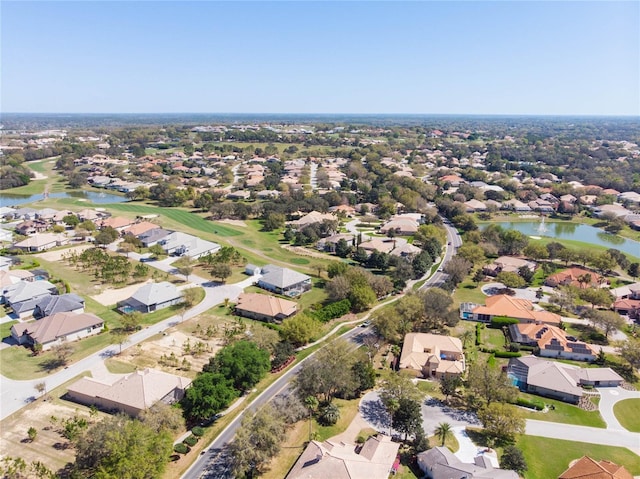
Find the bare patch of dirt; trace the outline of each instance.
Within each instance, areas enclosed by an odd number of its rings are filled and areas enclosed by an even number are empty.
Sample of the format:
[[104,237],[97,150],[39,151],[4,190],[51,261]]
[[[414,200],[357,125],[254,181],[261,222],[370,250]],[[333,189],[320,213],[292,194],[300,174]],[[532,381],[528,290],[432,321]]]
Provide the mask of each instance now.
[[229,224],[234,226],[243,227],[247,228],[247,224],[243,221],[241,220],[227,219],[223,219],[221,220],[217,220],[217,222]]
[[152,282],[149,278],[147,281],[120,288],[107,288],[99,294],[92,296],[92,299],[105,306],[113,305],[130,297],[142,286],[147,283]]
[[93,245],[87,244],[77,246],[60,250],[52,251],[47,252],[34,255],[34,256],[42,259],[48,261],[55,262],[62,261],[63,257],[71,254],[75,252],[78,254],[82,253],[84,250],[89,249],[94,247]]

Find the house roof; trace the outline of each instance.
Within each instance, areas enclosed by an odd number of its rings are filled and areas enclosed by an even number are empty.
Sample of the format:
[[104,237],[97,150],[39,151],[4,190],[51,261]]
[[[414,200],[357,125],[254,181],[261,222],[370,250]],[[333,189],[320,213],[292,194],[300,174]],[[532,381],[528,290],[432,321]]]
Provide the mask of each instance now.
[[297,303],[270,295],[255,293],[241,293],[237,300],[236,309],[255,313],[275,318],[279,316],[290,316],[296,312],[297,308]]
[[[550,275],[547,279],[548,282],[554,282],[560,284],[564,284],[568,282],[573,285],[579,287],[586,287],[589,285],[599,285],[604,278],[600,275],[592,271],[577,267],[571,267],[554,274]],[[586,282],[584,285],[578,282],[578,278],[587,274],[591,276],[591,281],[588,285]]]
[[5,271],[0,269],[0,287],[8,286],[19,282],[23,280],[27,280],[34,277],[32,272],[25,270],[9,270]]
[[90,313],[83,313],[77,314],[70,312],[60,312],[46,317],[39,320],[26,323],[20,323],[12,326],[18,335],[27,334],[35,341],[41,344],[45,344],[74,333],[103,324],[104,320]]
[[529,338],[530,340],[535,341],[540,349],[545,349],[558,350],[595,356],[597,353],[591,346],[581,341],[569,339],[564,331],[558,327],[546,324],[530,323],[518,323],[520,324],[511,325],[510,328],[515,327],[521,335]]
[[263,275],[260,281],[267,284],[280,288],[286,288],[295,285],[304,281],[310,280],[309,276],[297,272],[293,270],[272,265],[267,265],[262,268]]
[[98,398],[103,398],[122,405],[142,410],[152,406],[176,388],[184,390],[191,384],[191,379],[148,368],[143,370],[136,371],[123,377],[121,376],[114,382],[105,382],[90,378],[83,378],[71,385],[67,390]]
[[157,226],[156,228],[147,231],[139,235],[139,239],[147,243],[156,242],[166,237],[172,233],[170,230],[166,230]]
[[577,381],[568,371],[572,369],[580,369],[578,367],[549,361],[542,361],[529,366],[529,371],[527,377],[527,383],[531,386],[537,387],[569,394],[577,397],[581,397],[583,393],[582,389],[577,386]]
[[138,236],[151,230],[159,228],[159,226],[153,223],[146,221],[141,222],[137,223],[123,229],[124,234],[130,234],[134,236]]
[[139,288],[131,297],[134,300],[144,305],[148,306],[173,300],[180,297],[182,295],[173,284],[165,281],[166,282],[154,283],[148,283]]
[[476,479],[518,479],[519,477],[515,471],[499,469],[494,468],[490,462],[483,457],[479,456],[475,458],[474,463],[467,463],[463,462],[459,459],[445,447],[436,447],[418,454],[418,461],[420,465],[430,469],[430,476],[434,479],[451,479],[455,478]]
[[[400,368],[409,368],[418,370],[422,370],[427,363],[437,363],[437,371],[458,374],[464,372],[464,366],[463,347],[460,339],[454,337],[438,335],[426,333],[410,333],[405,336],[400,361]],[[446,353],[452,354],[460,357],[460,360],[451,360],[441,357]]]
[[60,312],[64,312],[73,311],[84,307],[84,299],[76,294],[69,293],[57,296],[43,296],[36,304],[36,308],[39,308],[43,316],[48,316]]
[[331,213],[321,213],[317,211],[313,211],[309,213],[296,220],[295,220],[288,223],[292,225],[298,227],[303,227],[312,224],[316,223],[320,223],[325,220],[333,221],[337,220],[337,217]]
[[597,461],[587,456],[583,457],[572,463],[568,469],[560,475],[558,479],[633,479],[633,476],[625,468],[614,463],[606,460]]
[[7,302],[12,303],[18,303],[38,297],[50,294],[52,290],[57,290],[56,286],[46,280],[29,282],[24,281],[10,285],[4,288],[3,294]]
[[50,233],[37,233],[24,240],[17,243],[13,246],[24,248],[29,248],[40,247],[55,243],[59,241],[62,242],[67,240],[66,236],[62,234]]
[[559,324],[561,320],[560,316],[554,313],[533,309],[533,303],[527,299],[515,298],[508,295],[495,295],[487,298],[485,302],[485,306],[479,306],[473,309],[473,314],[481,314],[495,316],[506,316],[521,319],[552,324]]
[[358,453],[355,445],[329,440],[323,442],[311,441],[307,447],[286,477],[288,479],[387,479],[398,453],[399,443],[392,442],[390,437],[379,434],[368,439]]
[[368,251],[376,251],[386,253],[390,253],[394,248],[396,244],[396,240],[385,238],[380,238],[374,237],[369,240],[361,243],[359,247],[364,249]]

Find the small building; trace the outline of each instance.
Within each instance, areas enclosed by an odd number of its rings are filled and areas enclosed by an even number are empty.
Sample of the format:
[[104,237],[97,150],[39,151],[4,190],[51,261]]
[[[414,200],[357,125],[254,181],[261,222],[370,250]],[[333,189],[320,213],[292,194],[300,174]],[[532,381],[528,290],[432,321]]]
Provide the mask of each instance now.
[[18,344],[32,346],[40,344],[45,351],[55,346],[63,343],[80,339],[99,333],[104,328],[104,322],[101,318],[89,313],[82,313],[78,314],[70,312],[64,312],[51,315],[36,321],[14,324],[11,328],[11,334]]
[[152,312],[172,306],[181,302],[182,298],[181,294],[173,284],[165,281],[158,283],[148,283],[139,288],[131,297],[118,304],[118,309],[121,313],[125,314],[137,311],[144,313]]
[[148,368],[119,377],[114,381],[103,381],[86,377],[74,382],[68,389],[67,397],[71,400],[108,411],[123,412],[134,417],[159,402],[167,404],[172,404],[182,399],[186,389],[191,385],[191,379]]
[[84,312],[85,299],[73,293],[67,293],[67,294],[51,296],[45,296],[38,300],[33,313],[34,318],[37,319],[43,318],[61,312],[72,312],[78,314]]
[[261,321],[279,323],[283,320],[296,314],[297,310],[297,303],[281,298],[265,294],[255,293],[243,293],[238,297],[235,309],[235,313],[241,316]]
[[419,372],[426,378],[442,379],[446,377],[459,377],[465,370],[465,360],[461,340],[454,337],[423,333],[410,333],[405,336],[399,364],[399,369],[411,369]]
[[426,478],[435,479],[518,479],[519,475],[515,471],[499,469],[495,467],[487,457],[480,455],[475,457],[473,463],[466,463],[457,458],[448,448],[438,446],[422,452],[417,455],[417,462],[420,469],[425,475]]
[[311,289],[311,278],[308,276],[290,269],[272,265],[267,265],[262,268],[263,275],[256,284],[263,289],[287,296],[297,296]]
[[330,439],[323,442],[311,441],[288,473],[285,479],[387,479],[392,472],[397,459],[400,443],[392,442],[390,437],[380,434],[374,436],[370,436],[361,447],[356,445],[334,441]]
[[606,460],[597,461],[587,456],[583,457],[571,463],[568,469],[561,474],[557,479],[633,479],[632,474],[624,467]]

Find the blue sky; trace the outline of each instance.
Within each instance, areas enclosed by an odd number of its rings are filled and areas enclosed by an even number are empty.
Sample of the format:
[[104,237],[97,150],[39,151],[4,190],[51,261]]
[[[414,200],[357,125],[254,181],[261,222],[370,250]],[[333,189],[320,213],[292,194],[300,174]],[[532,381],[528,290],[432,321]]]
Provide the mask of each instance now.
[[333,1],[137,2],[1,1],[1,111],[9,112],[153,112],[505,114],[593,115],[640,115],[640,2],[527,2]]

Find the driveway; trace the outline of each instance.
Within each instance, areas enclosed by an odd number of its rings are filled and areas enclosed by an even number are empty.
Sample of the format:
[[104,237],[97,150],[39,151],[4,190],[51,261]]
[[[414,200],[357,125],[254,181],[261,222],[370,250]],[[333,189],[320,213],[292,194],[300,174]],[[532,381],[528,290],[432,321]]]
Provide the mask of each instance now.
[[614,413],[613,408],[616,403],[623,400],[633,398],[640,399],[640,391],[630,391],[619,387],[615,388],[596,388],[600,394],[599,411],[607,425],[607,430],[627,431],[619,422]]

